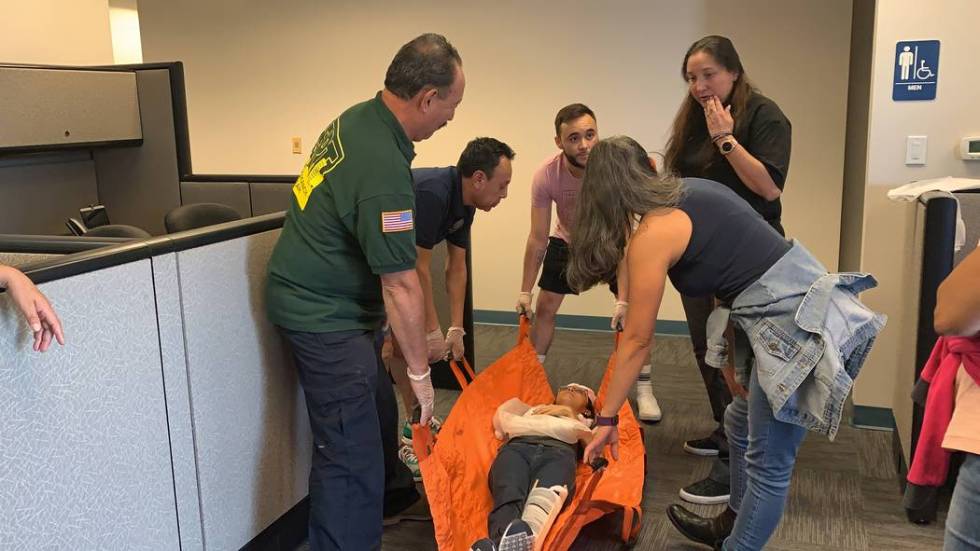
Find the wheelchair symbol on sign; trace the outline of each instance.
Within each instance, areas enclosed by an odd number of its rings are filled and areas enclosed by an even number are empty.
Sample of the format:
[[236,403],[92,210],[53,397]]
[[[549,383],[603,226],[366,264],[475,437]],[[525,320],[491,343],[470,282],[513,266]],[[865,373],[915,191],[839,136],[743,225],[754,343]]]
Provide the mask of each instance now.
[[898,57],[898,63],[901,68],[901,80],[909,80],[911,76],[915,80],[924,81],[936,75],[928,65],[927,67],[925,59],[920,60],[918,54],[918,46],[915,47],[914,52],[909,46],[904,46],[902,51]]
[[934,76],[933,71],[925,64],[925,60],[921,60],[919,66],[916,70],[915,76],[919,80],[925,80],[930,78]]

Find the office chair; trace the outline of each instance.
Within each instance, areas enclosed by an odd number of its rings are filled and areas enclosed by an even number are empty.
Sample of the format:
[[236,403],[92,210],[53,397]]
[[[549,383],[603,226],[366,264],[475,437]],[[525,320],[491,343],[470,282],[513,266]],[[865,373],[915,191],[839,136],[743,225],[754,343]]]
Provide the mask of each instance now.
[[236,210],[226,205],[214,203],[198,203],[180,206],[169,212],[165,217],[164,223],[168,233],[174,233],[232,221],[236,221],[242,218]]
[[92,228],[84,233],[82,237],[115,237],[139,239],[151,237],[151,235],[143,229],[133,226],[121,224],[109,224]]

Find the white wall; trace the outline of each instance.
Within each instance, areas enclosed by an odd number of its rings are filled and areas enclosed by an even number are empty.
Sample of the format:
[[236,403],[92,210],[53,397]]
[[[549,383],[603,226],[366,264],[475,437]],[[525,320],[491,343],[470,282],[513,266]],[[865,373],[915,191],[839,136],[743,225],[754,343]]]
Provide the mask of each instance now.
[[[861,262],[863,270],[871,272],[879,279],[880,287],[864,296],[866,304],[892,317],[880,337],[856,386],[854,400],[856,404],[894,409],[906,453],[909,449],[911,410],[909,395],[914,375],[914,337],[917,303],[917,267],[913,243],[916,221],[914,207],[888,201],[885,196],[888,189],[916,180],[946,176],[980,178],[980,163],[962,161],[953,153],[960,137],[980,134],[980,105],[976,104],[980,77],[976,70],[975,54],[980,46],[975,17],[967,16],[976,9],[976,2],[969,0],[947,0],[931,3],[908,0],[880,0],[877,5],[863,234]],[[941,43],[937,96],[934,101],[895,102],[891,99],[894,56],[896,41],[938,39]],[[929,139],[927,165],[922,167],[904,166],[905,144],[907,135],[926,135]]]
[[142,48],[140,35],[138,9],[136,0],[109,0],[109,14],[114,64],[133,64],[142,63]]
[[[196,2],[189,0],[141,0],[139,4],[144,58],[148,61],[179,60],[185,63],[191,142],[195,173],[297,173],[306,157],[290,154],[290,136],[300,136],[308,148],[327,122],[353,103],[366,99],[382,86],[384,71],[399,46],[419,33],[433,31],[445,34],[461,52],[467,77],[466,97],[449,127],[417,146],[416,166],[453,164],[467,139],[486,134],[507,141],[518,153],[510,197],[491,214],[479,215],[474,231],[474,297],[476,309],[511,310],[519,288],[520,268],[528,224],[530,178],[538,163],[554,153],[552,120],[558,108],[574,101],[586,102],[597,112],[600,135],[630,134],[651,150],[662,150],[671,120],[686,91],[679,70],[686,47],[706,33],[731,35],[754,82],[783,108],[794,127],[793,157],[786,190],[784,222],[789,232],[805,241],[829,267],[837,266],[851,1],[814,2],[625,0],[613,3],[553,2],[446,3],[426,0],[409,4],[369,0],[354,4],[308,0],[273,3],[256,0],[233,2]],[[612,299],[604,288],[567,301],[564,314],[610,315]],[[678,297],[672,291],[665,304],[663,319],[684,319]],[[813,44],[820,44],[821,55],[812,56]]]
[[874,51],[875,0],[862,0],[853,4],[850,63],[849,72],[843,196],[842,201],[840,256],[839,269],[843,271],[859,271],[861,262],[861,251],[864,216],[864,196],[866,190],[872,70]]
[[23,1],[7,0],[0,3],[0,62],[34,64],[90,65],[114,63],[109,27],[107,0],[35,0]]

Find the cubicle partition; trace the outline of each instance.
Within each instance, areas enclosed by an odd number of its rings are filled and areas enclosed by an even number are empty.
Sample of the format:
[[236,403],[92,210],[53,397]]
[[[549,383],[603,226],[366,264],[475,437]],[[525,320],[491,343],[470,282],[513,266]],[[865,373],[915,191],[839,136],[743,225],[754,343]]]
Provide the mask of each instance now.
[[100,237],[92,238],[72,236],[25,235],[17,234],[0,234],[0,265],[4,265],[18,267],[74,253],[93,250],[100,248],[126,243],[133,240],[125,238],[108,238]]
[[[0,65],[0,120],[13,123],[0,127],[0,233],[0,262],[20,267],[41,287],[61,315],[69,344],[38,355],[31,350],[27,329],[4,293],[0,293],[0,457],[0,548],[46,546],[75,549],[288,549],[304,536],[311,435],[299,385],[276,331],[266,320],[262,292],[268,256],[281,228],[295,175],[199,175],[192,171],[182,64],[176,62],[104,67],[33,67]],[[138,226],[156,237],[134,241],[64,236],[66,219],[77,216],[79,207],[102,203],[111,223]],[[233,207],[245,220],[164,236],[163,215],[180,205],[213,201]],[[446,251],[444,245],[433,252],[434,296],[444,328],[450,323],[443,276]],[[470,286],[464,313],[467,355],[472,363],[474,351]],[[457,386],[447,367],[435,366],[432,379],[437,386]]]
[[[310,432],[303,399],[288,357],[275,330],[266,319],[263,295],[266,264],[284,219],[279,213],[172,235],[116,245],[53,258],[24,268],[56,307],[65,328],[67,344],[39,355],[31,350],[29,333],[5,294],[0,293],[0,334],[17,336],[0,341],[0,548],[147,549],[239,549],[287,518],[290,510],[302,516],[311,452]],[[288,547],[305,537],[302,517],[291,532],[269,539]]]
[[[955,198],[939,196],[927,196],[916,205],[915,260],[917,264],[918,304],[917,319],[913,320],[915,329],[915,371],[898,381],[899,389],[907,397],[930,355],[938,337],[934,330],[934,312],[938,287],[958,263],[977,248],[980,241],[980,192],[966,191],[954,193]],[[921,406],[911,403],[911,398],[907,398],[911,407],[896,407],[896,411],[911,411],[910,433],[901,438],[896,434],[896,457],[900,465],[900,472],[905,470],[903,455],[900,448],[900,441],[910,442],[909,457],[914,456],[922,425],[924,411]],[[937,502],[932,502],[921,510],[909,513],[909,519],[918,522],[928,522],[936,519]],[[959,251],[955,251],[957,216],[963,217],[966,227],[965,243]],[[949,483],[950,487],[956,475],[955,469],[951,474]]]

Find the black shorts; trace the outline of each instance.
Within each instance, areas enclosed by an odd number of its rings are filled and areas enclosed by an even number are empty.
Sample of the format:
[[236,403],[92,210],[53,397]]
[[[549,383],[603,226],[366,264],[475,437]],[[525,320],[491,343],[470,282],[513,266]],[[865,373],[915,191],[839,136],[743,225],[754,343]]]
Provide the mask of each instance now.
[[[563,295],[579,295],[569,286],[566,270],[569,259],[569,251],[568,244],[563,240],[557,237],[550,237],[540,279],[538,285],[541,289]],[[609,284],[609,288],[613,295],[618,295],[618,289],[614,278]]]

